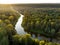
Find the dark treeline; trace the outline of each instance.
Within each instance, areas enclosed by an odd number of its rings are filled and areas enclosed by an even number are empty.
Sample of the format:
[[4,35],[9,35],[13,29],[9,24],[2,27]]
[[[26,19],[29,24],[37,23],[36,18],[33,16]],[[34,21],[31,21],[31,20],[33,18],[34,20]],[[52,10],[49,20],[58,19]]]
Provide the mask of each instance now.
[[16,6],[20,7],[18,6],[23,7],[28,7],[39,8],[60,8],[60,4],[48,4],[50,3],[46,4],[42,3],[44,4],[11,4],[12,6]]

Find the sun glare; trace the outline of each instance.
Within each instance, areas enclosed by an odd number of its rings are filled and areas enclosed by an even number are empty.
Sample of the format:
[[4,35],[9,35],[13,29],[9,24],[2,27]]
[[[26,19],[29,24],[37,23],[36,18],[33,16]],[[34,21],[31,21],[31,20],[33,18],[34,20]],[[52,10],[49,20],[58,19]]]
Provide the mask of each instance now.
[[24,4],[22,3],[59,3],[60,1],[60,0],[51,0],[53,1],[49,0],[45,0],[47,1],[41,0],[0,0],[0,4],[11,4],[20,3]]
[[0,0],[0,4],[10,4],[14,2],[14,0]]

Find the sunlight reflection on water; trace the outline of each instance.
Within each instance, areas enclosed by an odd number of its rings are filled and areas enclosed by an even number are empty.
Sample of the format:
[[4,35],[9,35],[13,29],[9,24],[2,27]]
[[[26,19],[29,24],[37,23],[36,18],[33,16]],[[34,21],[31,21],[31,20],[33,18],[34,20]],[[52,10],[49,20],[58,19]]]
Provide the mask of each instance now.
[[25,32],[23,27],[21,26],[23,19],[24,15],[20,14],[21,15],[17,22],[15,26],[15,28],[18,34],[25,34],[27,32]]

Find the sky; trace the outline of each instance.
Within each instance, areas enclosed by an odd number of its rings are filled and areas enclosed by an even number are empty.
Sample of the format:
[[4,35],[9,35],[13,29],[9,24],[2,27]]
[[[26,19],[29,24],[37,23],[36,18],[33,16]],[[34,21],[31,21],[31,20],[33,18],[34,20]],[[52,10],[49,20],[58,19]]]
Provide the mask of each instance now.
[[22,4],[29,3],[60,3],[60,0],[0,0],[0,4],[13,4],[18,3]]

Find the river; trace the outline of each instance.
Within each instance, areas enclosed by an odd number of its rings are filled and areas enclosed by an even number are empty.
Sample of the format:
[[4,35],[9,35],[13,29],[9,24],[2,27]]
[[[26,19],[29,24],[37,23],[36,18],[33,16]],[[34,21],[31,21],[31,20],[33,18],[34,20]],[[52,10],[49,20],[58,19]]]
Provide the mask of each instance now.
[[[15,28],[17,32],[17,34],[19,34],[23,35],[27,33],[27,32],[24,31],[24,29],[21,24],[22,24],[23,19],[24,15],[20,14],[20,16],[15,26]],[[49,40],[51,39],[41,36],[38,35],[37,37],[34,35],[36,34],[32,34],[32,38],[39,38],[37,39],[42,40]],[[53,42],[59,42],[60,44],[60,41],[59,41],[55,39],[53,39]]]
[[17,22],[15,26],[15,28],[18,34],[26,34],[26,32],[25,32],[23,27],[21,26],[23,19],[24,15],[20,14],[20,17]]
[[[27,33],[25,32],[24,29],[21,24],[22,24],[23,19],[24,15],[20,14],[20,16],[15,26],[15,28],[17,32],[17,34],[22,34],[20,35],[25,34]],[[33,39],[34,38],[37,38],[40,40],[44,37],[41,36],[41,38],[39,35],[36,37],[35,34],[32,34]]]

